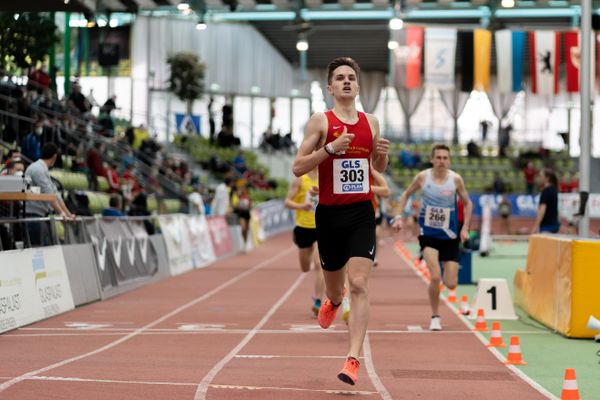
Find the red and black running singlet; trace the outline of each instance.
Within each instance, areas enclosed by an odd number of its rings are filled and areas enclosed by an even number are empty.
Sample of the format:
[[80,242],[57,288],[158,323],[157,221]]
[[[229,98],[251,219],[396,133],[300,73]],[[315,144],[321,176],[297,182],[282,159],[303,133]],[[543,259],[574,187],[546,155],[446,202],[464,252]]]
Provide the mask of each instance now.
[[347,132],[356,135],[344,155],[332,155],[319,164],[319,204],[328,205],[342,205],[371,200],[370,188],[372,183],[372,177],[370,171],[370,160],[373,144],[373,135],[366,115],[358,111],[358,122],[352,125],[343,123],[335,115],[332,110],[325,112],[328,122],[327,135],[325,145],[337,139],[343,131],[344,126],[348,127]]

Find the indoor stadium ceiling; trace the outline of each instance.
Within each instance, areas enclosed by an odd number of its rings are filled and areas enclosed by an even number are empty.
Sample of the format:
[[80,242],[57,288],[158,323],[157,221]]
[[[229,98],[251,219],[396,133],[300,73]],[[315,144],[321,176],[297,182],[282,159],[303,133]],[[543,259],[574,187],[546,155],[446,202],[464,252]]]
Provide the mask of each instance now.
[[[387,71],[389,63],[388,41],[390,36],[388,24],[391,17],[400,16],[406,24],[421,24],[449,26],[466,29],[482,27],[493,29],[509,28],[527,30],[539,28],[566,29],[579,25],[580,6],[578,1],[554,0],[541,0],[535,1],[517,0],[514,8],[503,7],[500,0],[449,1],[411,0],[189,0],[188,18],[205,19],[210,25],[211,21],[249,23],[256,27],[291,64],[300,65],[300,54],[296,48],[297,39],[304,38],[310,43],[306,58],[306,68],[325,68],[333,57],[344,55],[354,57],[365,71]],[[0,2],[0,11],[63,11],[82,12],[88,15],[121,12],[161,15],[182,13],[177,7],[184,0],[30,0],[4,1]],[[593,0],[593,8],[598,11],[600,0]]]

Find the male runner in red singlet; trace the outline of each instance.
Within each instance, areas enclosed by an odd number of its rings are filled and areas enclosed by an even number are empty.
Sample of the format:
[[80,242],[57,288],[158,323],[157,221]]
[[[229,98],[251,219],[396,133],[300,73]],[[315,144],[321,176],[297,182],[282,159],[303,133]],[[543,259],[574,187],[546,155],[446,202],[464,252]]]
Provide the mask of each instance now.
[[355,101],[359,88],[359,66],[353,59],[344,57],[333,60],[328,67],[328,84],[327,89],[334,99],[334,108],[324,113],[315,113],[308,122],[304,139],[298,151],[293,167],[294,176],[301,176],[319,165],[319,204],[316,211],[317,240],[326,286],[326,297],[321,306],[318,317],[319,323],[325,329],[331,325],[344,296],[344,283],[347,274],[350,288],[351,309],[348,322],[349,332],[349,349],[346,361],[337,378],[353,386],[358,378],[359,358],[369,319],[368,280],[375,255],[375,217],[370,194],[372,179],[369,165],[381,172],[387,168],[389,141],[379,137],[379,123],[375,116],[357,111]]

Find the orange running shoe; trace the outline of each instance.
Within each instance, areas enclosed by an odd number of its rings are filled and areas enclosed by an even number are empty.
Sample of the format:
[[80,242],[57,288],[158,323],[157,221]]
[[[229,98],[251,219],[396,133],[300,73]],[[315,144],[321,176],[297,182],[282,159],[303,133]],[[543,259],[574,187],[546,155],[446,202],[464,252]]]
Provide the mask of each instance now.
[[[319,323],[322,328],[327,329],[332,323],[336,317],[337,311],[342,303],[338,304],[339,305],[334,305],[328,297],[321,305],[319,309],[318,315],[318,319]],[[343,296],[345,296],[346,290],[344,287]]]
[[346,360],[342,369],[337,376],[340,380],[346,383],[354,386],[358,378],[358,372],[360,365],[360,361],[353,357],[348,357]]

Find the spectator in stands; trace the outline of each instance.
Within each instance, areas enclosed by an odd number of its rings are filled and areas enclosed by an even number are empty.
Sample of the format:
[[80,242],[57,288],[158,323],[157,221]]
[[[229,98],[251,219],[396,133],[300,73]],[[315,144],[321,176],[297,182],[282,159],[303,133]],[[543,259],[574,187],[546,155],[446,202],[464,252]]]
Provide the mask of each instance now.
[[[147,197],[145,193],[141,191],[136,191],[128,213],[129,216],[138,216],[149,217],[151,214],[148,208]],[[144,219],[144,225],[148,234],[152,236],[155,232],[155,227],[149,219]]]
[[534,187],[536,174],[537,172],[533,162],[529,161],[523,171],[524,177],[525,178],[526,190],[527,194],[532,195]]
[[102,106],[107,113],[110,114],[116,109],[118,108],[116,105],[116,95],[111,95]]
[[28,80],[27,89],[36,91],[41,94],[44,89],[48,89],[50,85],[50,78],[45,64],[42,63],[39,68],[33,69],[28,76]]
[[13,161],[21,160],[22,159],[20,150],[16,149],[10,149],[5,157],[4,166],[7,167],[10,162]]
[[539,178],[542,189],[540,196],[536,221],[531,231],[532,234],[540,232],[541,233],[559,233],[560,225],[558,210],[558,180],[556,174],[550,168],[545,168],[540,171]]
[[114,193],[110,196],[109,203],[109,207],[102,210],[102,217],[123,217],[125,216],[122,210],[122,197],[118,194]]
[[468,157],[477,158],[481,157],[481,151],[478,145],[472,140],[471,140],[467,143],[467,147]]
[[42,149],[41,138],[44,131],[44,123],[43,119],[37,119],[34,124],[31,132],[26,136],[21,144],[21,151],[24,157],[25,157],[33,162],[38,160],[40,158]]
[[98,118],[98,123],[102,128],[101,135],[108,137],[113,137],[114,135],[115,126],[114,121],[108,108],[104,106],[100,108],[100,112]]
[[243,174],[247,171],[246,163],[244,155],[244,150],[240,149],[237,154],[234,158],[233,161],[233,165],[236,170],[239,174]]
[[232,126],[224,125],[221,130],[217,136],[217,147],[230,148],[236,147],[240,145],[240,140],[234,135]]
[[137,179],[135,175],[135,164],[131,162],[123,173],[120,180],[121,184],[122,192],[125,198],[128,202],[133,200],[135,194],[141,191]]
[[227,215],[230,211],[230,194],[233,183],[233,181],[230,177],[226,177],[223,182],[216,187],[215,194],[211,206],[212,215],[219,216],[223,216]]
[[105,176],[107,180],[109,186],[108,191],[114,194],[116,193],[120,193],[119,177],[114,162],[110,161],[112,162],[105,164]]
[[[58,147],[53,143],[47,143],[43,146],[40,159],[30,165],[25,171],[25,175],[30,177],[33,186],[39,186],[41,193],[50,194],[55,194],[56,198],[52,202],[34,201],[29,201],[25,203],[26,209],[26,216],[29,218],[40,218],[47,217],[53,209],[57,213],[65,220],[75,220],[75,215],[70,212],[64,203],[51,179],[49,172],[58,157]],[[32,222],[27,224],[30,239],[32,246],[47,245],[50,237],[47,223],[41,222]]]
[[68,98],[68,104],[69,108],[77,113],[85,115],[91,111],[91,104],[81,92],[81,87],[78,82],[74,82],[71,88],[71,93]]
[[502,195],[501,200],[498,205],[498,213],[501,219],[501,226],[502,234],[509,235],[511,234],[510,223],[510,218],[512,214],[512,206],[506,195]]
[[145,125],[142,124],[138,127],[133,129],[133,143],[130,145],[135,149],[139,149],[144,141],[148,140],[150,137],[149,133]]
[[6,166],[2,171],[1,175],[16,176],[22,176],[24,175],[25,167],[24,161],[20,159],[16,159],[16,160],[9,161],[6,165]]
[[202,189],[201,185],[195,185],[192,193],[188,196],[189,210],[189,215],[205,215],[205,208],[202,196]]
[[246,243],[248,235],[250,218],[250,211],[252,205],[248,188],[247,184],[245,182],[238,185],[237,188],[231,197],[231,204],[234,212],[238,217],[242,232],[243,241]]
[[494,172],[494,178],[492,186],[494,194],[502,194],[506,192],[506,185],[504,181],[500,175],[498,171]]
[[92,145],[88,151],[87,156],[87,163],[89,174],[89,186],[90,190],[94,191],[98,191],[98,183],[97,178],[100,176],[106,176],[106,172],[103,166],[101,155],[104,151],[105,146],[104,143],[100,142],[96,145],[92,142]]

